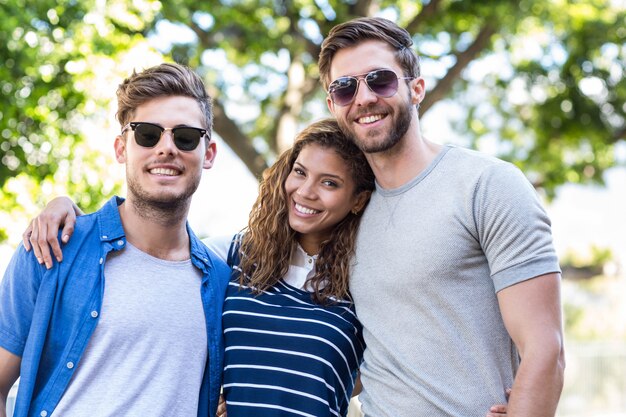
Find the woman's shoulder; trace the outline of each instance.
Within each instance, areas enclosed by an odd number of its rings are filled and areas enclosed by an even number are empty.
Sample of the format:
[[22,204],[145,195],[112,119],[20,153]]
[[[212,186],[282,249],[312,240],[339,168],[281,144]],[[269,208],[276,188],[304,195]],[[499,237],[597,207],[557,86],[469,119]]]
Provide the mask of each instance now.
[[226,262],[228,258],[228,254],[231,243],[235,235],[222,235],[218,236],[213,236],[202,239],[202,242],[206,245],[208,249],[225,262]]

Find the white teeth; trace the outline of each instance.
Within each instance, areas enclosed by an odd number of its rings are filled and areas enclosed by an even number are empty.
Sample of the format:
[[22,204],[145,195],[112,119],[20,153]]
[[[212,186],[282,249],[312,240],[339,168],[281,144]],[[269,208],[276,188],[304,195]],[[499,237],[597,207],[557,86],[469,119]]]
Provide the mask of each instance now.
[[152,174],[160,175],[173,176],[179,175],[178,171],[174,170],[175,169],[159,168],[154,168],[149,171]]
[[362,117],[358,119],[358,122],[361,123],[372,123],[382,119],[384,117],[381,115],[369,115],[371,116]]
[[314,214],[319,213],[319,211],[305,207],[296,203],[295,205],[295,209],[299,212],[305,214]]

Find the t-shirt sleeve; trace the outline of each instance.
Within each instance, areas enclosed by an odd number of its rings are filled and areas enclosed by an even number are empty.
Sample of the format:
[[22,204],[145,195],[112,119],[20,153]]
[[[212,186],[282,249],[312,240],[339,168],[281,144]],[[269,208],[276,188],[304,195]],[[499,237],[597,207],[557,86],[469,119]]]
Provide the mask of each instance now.
[[22,356],[31,325],[36,303],[37,295],[43,274],[43,267],[37,263],[33,254],[26,251],[21,244],[13,256],[0,283],[0,346],[18,356]]
[[480,242],[489,264],[496,292],[509,286],[547,273],[560,272],[558,261],[553,244],[550,221],[539,199],[535,190],[519,169],[508,163],[496,163],[485,169],[476,187],[474,206],[475,219]]

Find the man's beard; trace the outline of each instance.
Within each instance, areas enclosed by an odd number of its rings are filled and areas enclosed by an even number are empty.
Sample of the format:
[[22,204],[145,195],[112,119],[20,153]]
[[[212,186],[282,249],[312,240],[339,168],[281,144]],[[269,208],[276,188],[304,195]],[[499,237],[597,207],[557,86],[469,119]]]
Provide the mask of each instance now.
[[[393,121],[392,126],[386,137],[382,141],[374,142],[359,139],[354,130],[342,119],[337,119],[339,126],[346,136],[361,149],[361,151],[367,154],[385,152],[391,149],[400,142],[408,130],[412,120],[412,110],[413,105],[409,101],[398,109],[397,118]],[[375,136],[381,132],[377,129],[369,132],[369,136]]]
[[138,180],[127,172],[127,185],[129,195],[132,195],[132,205],[141,216],[152,219],[161,223],[169,223],[178,221],[182,218],[186,217],[192,196],[198,188],[200,181],[200,176],[195,177],[180,194],[176,195],[168,192],[164,193],[149,193],[141,186]]

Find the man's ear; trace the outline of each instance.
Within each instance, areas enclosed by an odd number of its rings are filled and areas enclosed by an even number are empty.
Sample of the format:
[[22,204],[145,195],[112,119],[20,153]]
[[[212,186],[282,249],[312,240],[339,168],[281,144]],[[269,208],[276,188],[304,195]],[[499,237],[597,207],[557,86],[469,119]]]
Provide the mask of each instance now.
[[126,140],[123,136],[119,135],[115,138],[114,146],[116,159],[120,164],[122,164],[126,162]]
[[335,111],[334,104],[331,99],[330,96],[327,95],[326,100],[327,106],[330,112],[333,116],[335,116],[334,109]]
[[206,147],[204,156],[203,167],[204,169],[208,169],[212,168],[217,151],[216,144],[213,140],[209,140]]
[[416,105],[422,102],[425,96],[425,80],[421,77],[419,77],[410,82],[409,86],[411,90],[411,94],[412,104]]

